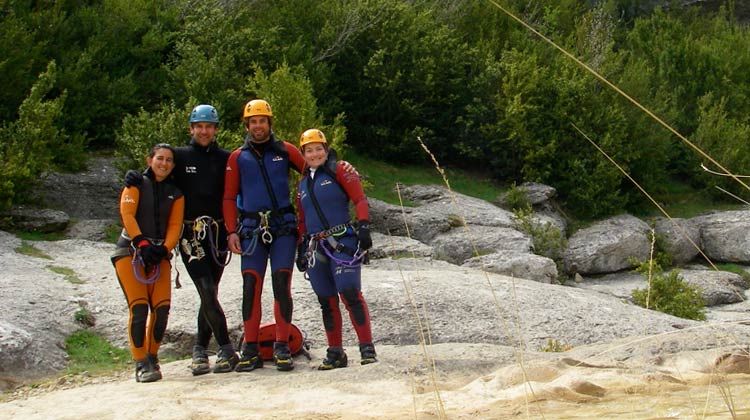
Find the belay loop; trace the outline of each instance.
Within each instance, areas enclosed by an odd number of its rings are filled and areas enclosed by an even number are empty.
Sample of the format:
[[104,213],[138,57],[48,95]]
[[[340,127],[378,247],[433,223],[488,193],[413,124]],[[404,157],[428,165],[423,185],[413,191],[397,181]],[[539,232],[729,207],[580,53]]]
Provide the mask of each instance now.
[[270,231],[269,226],[268,219],[270,215],[271,211],[267,211],[259,213],[260,217],[260,221],[261,239],[264,244],[270,244],[273,240],[273,236]]
[[[142,258],[140,249],[135,249],[132,260],[132,264],[133,270],[136,280],[143,284],[151,284],[155,283],[158,279],[160,274],[160,264],[153,266],[148,266],[144,263]],[[143,268],[144,273],[148,276],[145,278],[140,275],[139,267]],[[149,277],[148,273],[150,270],[152,274]],[[151,268],[151,270],[147,269]]]

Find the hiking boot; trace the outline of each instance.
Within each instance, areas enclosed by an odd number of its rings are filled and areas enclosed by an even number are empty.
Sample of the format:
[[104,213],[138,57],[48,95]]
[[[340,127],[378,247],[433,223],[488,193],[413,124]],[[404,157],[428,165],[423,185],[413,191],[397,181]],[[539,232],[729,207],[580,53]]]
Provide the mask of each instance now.
[[364,365],[377,362],[377,357],[373,343],[362,343],[358,346],[360,347],[361,361],[360,360],[361,365]]
[[241,355],[238,363],[236,364],[235,371],[240,372],[249,372],[263,367],[263,361],[259,353],[257,343],[250,343],[244,342],[242,345]]
[[287,342],[275,342],[274,345],[273,358],[276,365],[277,370],[282,371],[290,371],[294,369],[294,364],[291,353]]
[[160,371],[156,370],[148,358],[142,360],[136,361],[136,369],[135,376],[136,382],[154,382],[162,379],[162,375]]
[[159,360],[157,355],[148,353],[147,356],[148,359],[151,363],[155,370],[160,371],[160,367]]
[[342,347],[328,347],[326,357],[323,361],[321,365],[319,365],[318,370],[331,370],[337,368],[342,368],[347,367],[348,363],[348,358]]
[[230,372],[234,370],[239,361],[239,357],[235,351],[231,343],[220,347],[214,366],[213,373],[225,373]]
[[210,367],[209,360],[205,347],[198,345],[193,345],[192,361],[190,366],[193,376],[196,376],[206,374],[211,371]]

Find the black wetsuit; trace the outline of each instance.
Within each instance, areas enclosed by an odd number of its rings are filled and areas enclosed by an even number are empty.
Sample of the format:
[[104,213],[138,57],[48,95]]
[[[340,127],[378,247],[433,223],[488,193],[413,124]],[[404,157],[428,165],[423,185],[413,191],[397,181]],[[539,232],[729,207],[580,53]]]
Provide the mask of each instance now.
[[[225,225],[222,219],[222,204],[224,185],[224,176],[229,152],[218,147],[217,143],[213,142],[207,147],[200,146],[193,138],[190,145],[176,148],[174,176],[176,185],[182,190],[185,197],[184,228],[180,242],[180,249],[183,261],[200,295],[201,303],[198,319],[198,329],[196,344],[207,347],[213,332],[219,347],[230,343],[225,315],[218,299],[218,287],[224,268],[220,263],[227,254],[227,237]],[[194,229],[196,220],[206,215],[212,219],[201,219],[209,223],[204,229],[205,237],[201,239],[197,237],[198,233]],[[216,249],[219,262],[215,261],[211,249],[211,241],[218,245]]]

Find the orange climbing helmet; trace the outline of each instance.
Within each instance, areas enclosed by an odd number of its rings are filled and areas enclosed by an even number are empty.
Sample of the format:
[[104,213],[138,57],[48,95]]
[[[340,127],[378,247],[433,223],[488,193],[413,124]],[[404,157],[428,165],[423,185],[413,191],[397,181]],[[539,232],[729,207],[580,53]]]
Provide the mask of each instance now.
[[253,116],[266,116],[270,118],[273,117],[272,109],[269,103],[264,100],[260,99],[256,99],[248,102],[245,106],[243,114],[243,120]]
[[322,143],[327,145],[327,142],[325,136],[321,130],[317,129],[308,129],[300,135],[299,146],[301,150],[304,145],[312,143]]

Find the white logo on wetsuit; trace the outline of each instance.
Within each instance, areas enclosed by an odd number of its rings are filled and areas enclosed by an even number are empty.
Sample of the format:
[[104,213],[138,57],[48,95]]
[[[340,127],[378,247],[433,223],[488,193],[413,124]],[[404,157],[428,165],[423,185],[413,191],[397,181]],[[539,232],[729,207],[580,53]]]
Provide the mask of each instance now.
[[278,161],[282,161],[284,158],[280,156],[277,156],[273,158],[272,161],[276,162]]
[[325,180],[319,185],[324,186],[332,184],[332,181],[331,180]]
[[197,173],[197,167],[195,166],[187,166],[185,167],[185,171],[186,173],[190,173],[194,174]]

